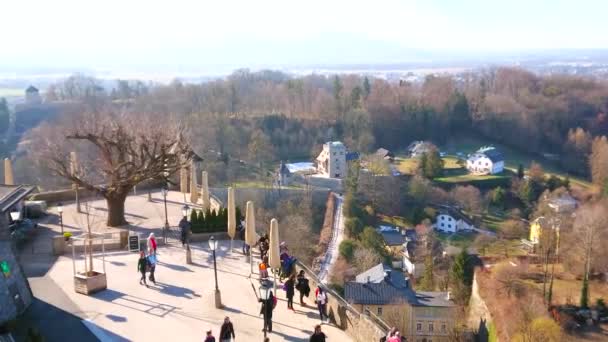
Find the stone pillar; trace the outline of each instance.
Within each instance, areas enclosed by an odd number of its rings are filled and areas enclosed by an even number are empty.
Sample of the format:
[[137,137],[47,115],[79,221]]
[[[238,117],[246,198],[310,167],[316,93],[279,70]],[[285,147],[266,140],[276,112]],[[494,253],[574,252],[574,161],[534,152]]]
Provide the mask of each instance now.
[[201,187],[202,199],[202,203],[203,211],[206,212],[209,208],[210,210],[210,196],[208,182],[208,175],[206,171],[203,171],[202,174]]
[[4,183],[7,185],[14,185],[14,179],[13,174],[12,163],[10,159],[5,157],[4,162]]
[[197,186],[197,172],[196,163],[192,161],[191,168],[190,191],[190,202],[195,204],[197,203],[199,198],[199,194]]
[[184,194],[188,192],[188,175],[187,170],[185,167],[180,169],[180,192],[184,193]]

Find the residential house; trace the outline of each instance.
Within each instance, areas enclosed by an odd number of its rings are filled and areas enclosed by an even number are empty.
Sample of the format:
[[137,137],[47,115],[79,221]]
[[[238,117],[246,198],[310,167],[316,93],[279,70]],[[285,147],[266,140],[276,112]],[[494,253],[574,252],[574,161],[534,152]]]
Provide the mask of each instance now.
[[395,157],[395,155],[391,152],[388,150],[383,148],[379,148],[376,152],[375,154],[380,157],[384,159],[390,161],[388,162],[393,162]]
[[289,169],[286,164],[285,164],[281,161],[276,173],[276,181],[277,183],[279,188],[283,186],[288,186],[291,180],[291,173]]
[[329,178],[343,178],[347,175],[346,153],[346,148],[342,142],[336,141],[332,142],[328,142],[323,145],[323,149],[316,159],[317,165],[317,172],[322,175]]
[[406,233],[405,229],[402,230],[397,227],[382,225],[375,230],[382,236],[385,246],[386,250],[393,256],[402,254],[407,240]]
[[564,193],[560,195],[560,196],[549,201],[548,206],[553,209],[556,213],[563,214],[570,214],[574,212],[578,206],[578,201],[569,194],[568,193]]
[[545,217],[541,216],[532,221],[530,225],[529,241],[533,244],[538,244],[540,240],[542,232],[543,227],[549,226],[548,225],[548,223]]
[[489,146],[490,147],[483,147],[468,157],[466,164],[466,168],[472,173],[480,175],[496,174],[504,171],[504,158],[503,154],[493,147]]
[[11,225],[14,221],[24,217],[24,202],[25,198],[33,189],[33,187],[0,185],[0,328],[9,321],[13,320],[27,308],[32,303],[33,297],[26,278],[22,271],[17,259],[14,248],[14,244],[11,238]]
[[376,316],[391,325],[396,327],[408,341],[449,341],[449,332],[454,328],[456,313],[456,306],[450,298],[449,292],[417,292],[412,289],[408,280],[402,272],[396,271],[385,265],[379,264],[356,276],[356,280],[346,283],[344,288],[345,299],[357,309],[370,315]]
[[409,144],[407,148],[409,155],[412,158],[416,158],[421,157],[424,153],[428,153],[435,147],[432,143],[423,141],[415,141]]
[[37,88],[31,85],[25,90],[25,101],[26,105],[38,105],[42,103],[42,101],[41,97]]
[[452,208],[445,208],[439,210],[439,214],[437,215],[435,224],[433,224],[433,228],[439,231],[446,233],[455,233],[461,231],[470,231],[475,229],[474,222],[470,218],[458,211]]

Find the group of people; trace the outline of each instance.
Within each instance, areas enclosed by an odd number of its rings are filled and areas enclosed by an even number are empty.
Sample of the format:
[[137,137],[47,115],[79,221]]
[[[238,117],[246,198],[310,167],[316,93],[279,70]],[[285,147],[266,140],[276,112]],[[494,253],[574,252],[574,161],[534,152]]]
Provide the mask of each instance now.
[[[228,316],[226,316],[222,325],[220,329],[219,337],[219,341],[216,341],[216,339],[212,332],[212,329],[208,329],[206,333],[206,337],[204,342],[232,342],[236,340],[236,336],[235,331],[233,324]],[[309,342],[326,342],[326,335],[322,330],[321,325],[316,325],[313,333],[310,337]],[[264,342],[270,342],[270,338],[266,336]]]
[[380,341],[381,342],[401,342],[406,341],[405,337],[401,336],[400,332],[394,327],[388,332],[387,336],[383,337]]
[[146,273],[149,273],[149,280],[156,284],[155,275],[155,269],[157,262],[156,252],[157,250],[157,245],[154,233],[150,233],[150,234],[147,240],[147,248],[148,254],[143,250],[140,251],[140,257],[137,265],[137,269],[141,276],[140,281],[140,285],[145,285],[147,288],[148,286],[146,279]]

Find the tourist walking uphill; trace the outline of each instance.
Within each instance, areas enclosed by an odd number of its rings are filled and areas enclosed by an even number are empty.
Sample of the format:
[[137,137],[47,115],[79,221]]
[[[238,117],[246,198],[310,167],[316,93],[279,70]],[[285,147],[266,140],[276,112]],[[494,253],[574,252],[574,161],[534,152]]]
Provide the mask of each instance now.
[[157,244],[154,233],[150,233],[148,238],[147,241],[147,247],[149,251],[150,254],[152,254],[156,255],[157,248]]
[[297,281],[296,288],[299,292],[300,294],[300,305],[302,306],[306,306],[306,305],[303,300],[304,297],[308,297],[310,293],[310,291],[309,280],[306,278],[304,270],[301,270],[298,275],[297,277]]
[[287,308],[291,310],[295,311],[293,307],[293,298],[295,294],[295,288],[294,290],[295,284],[295,274],[291,274],[293,275],[290,275],[286,282],[284,284],[284,288],[286,292],[287,304]]
[[321,325],[316,325],[313,333],[310,337],[309,342],[326,342],[326,335],[321,330]]
[[182,247],[183,247],[188,243],[188,239],[190,232],[191,228],[191,224],[188,221],[186,217],[184,217],[180,220],[179,224],[181,239]]
[[144,251],[140,251],[140,257],[138,261],[138,268],[137,266],[138,272],[141,272],[140,285],[146,285],[147,288],[148,286],[146,280],[146,270],[148,265],[148,261],[147,259]]
[[263,330],[268,332],[272,332],[272,315],[274,308],[276,304],[276,299],[270,290],[270,294],[267,300],[259,299],[262,304],[260,312],[264,317],[264,326]]
[[321,322],[325,322],[327,318],[326,310],[327,298],[325,291],[319,286],[318,285],[316,292],[316,299],[315,301],[317,305],[319,312]]
[[235,334],[233,325],[228,316],[226,316],[220,330],[220,336],[219,334],[220,342],[230,342],[234,340],[235,338]]

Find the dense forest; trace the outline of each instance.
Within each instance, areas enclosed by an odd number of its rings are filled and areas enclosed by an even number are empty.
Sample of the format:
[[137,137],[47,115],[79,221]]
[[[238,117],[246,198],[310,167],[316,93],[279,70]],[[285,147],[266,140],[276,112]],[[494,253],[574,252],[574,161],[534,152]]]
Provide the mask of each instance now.
[[353,75],[340,75],[329,77],[314,74],[302,77],[295,77],[276,71],[251,72],[247,70],[238,70],[226,78],[199,84],[184,84],[177,80],[168,85],[147,85],[140,82],[119,81],[111,91],[102,92],[96,80],[77,75],[50,88],[47,97],[51,100],[73,100],[105,98],[141,111],[151,111],[177,115],[190,127],[195,146],[215,150],[232,157],[259,163],[307,158],[319,150],[321,144],[330,139],[343,140],[352,151],[368,152],[378,147],[401,148],[416,139],[430,139],[439,145],[451,138],[466,135],[476,135],[536,154],[560,154],[562,167],[572,174],[589,177],[589,156],[605,145],[599,137],[608,134],[608,83],[574,76],[558,75],[543,78],[517,68],[499,68],[454,76],[429,76],[421,83],[395,82]]

